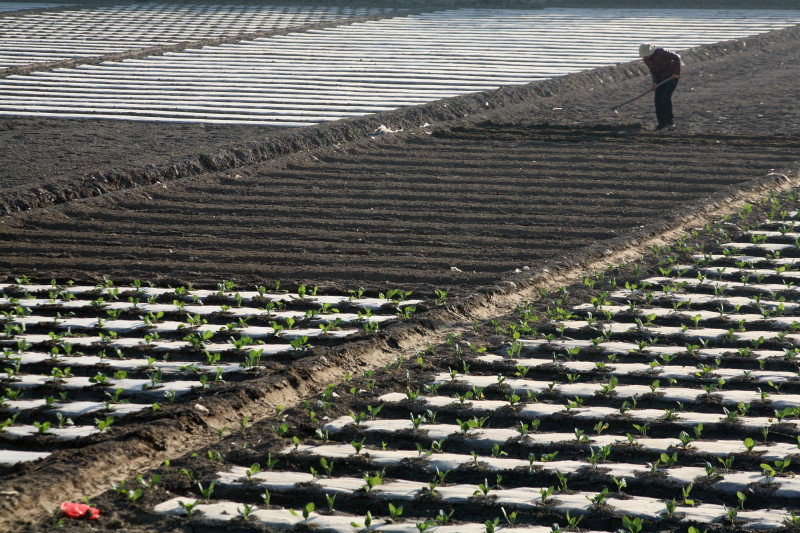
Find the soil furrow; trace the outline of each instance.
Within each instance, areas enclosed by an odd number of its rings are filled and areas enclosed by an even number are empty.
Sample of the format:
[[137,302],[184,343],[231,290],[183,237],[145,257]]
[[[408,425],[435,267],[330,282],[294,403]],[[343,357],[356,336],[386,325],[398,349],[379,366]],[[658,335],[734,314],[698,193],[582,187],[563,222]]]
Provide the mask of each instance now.
[[[632,185],[630,174],[593,167],[592,162],[615,154],[605,146],[580,145],[580,163],[572,168],[574,184],[562,169],[560,183],[555,183],[550,172],[531,167],[514,180],[491,164],[472,159],[473,171],[436,166],[459,180],[445,185],[413,186],[413,176],[429,172],[415,172],[417,157],[405,157],[389,166],[384,159],[349,158],[349,179],[327,180],[323,162],[305,162],[290,173],[305,177],[281,182],[282,163],[270,163],[242,170],[252,186],[236,184],[222,197],[219,184],[239,181],[216,176],[196,178],[159,191],[147,202],[139,194],[113,195],[95,202],[82,202],[60,209],[62,216],[28,214],[8,223],[0,236],[8,245],[0,266],[8,273],[35,266],[47,278],[60,276],[51,268],[62,263],[71,273],[81,258],[106,257],[95,262],[99,271],[115,276],[123,273],[114,256],[152,264],[151,257],[170,262],[172,275],[190,276],[225,255],[236,271],[249,278],[260,270],[271,277],[292,277],[309,272],[308,265],[340,264],[316,282],[358,284],[365,269],[394,265],[390,275],[367,277],[401,283],[404,268],[415,285],[423,279],[419,272],[434,273],[455,266],[464,271],[475,271],[476,276],[451,275],[454,283],[471,283],[549,258],[553,261],[589,242],[606,243],[646,227],[650,218],[698,203],[733,186],[745,185],[771,169],[751,161],[750,151],[683,154],[679,165],[662,173],[660,166],[643,170],[647,178]],[[596,214],[572,226],[547,223],[555,216],[576,216],[582,213]],[[716,161],[743,166],[735,172],[712,165]],[[496,152],[495,143],[485,143],[473,154]],[[575,146],[553,146],[551,152],[575,152]],[[431,154],[448,153],[429,138]],[[633,166],[641,159],[634,150],[629,159]],[[489,178],[497,172],[504,176],[495,185]],[[519,136],[522,125],[507,126]],[[149,271],[150,266],[140,266],[136,272]]]
[[[382,200],[384,195],[396,201],[418,202],[428,197],[455,203],[453,192],[455,187],[462,191],[465,199],[473,201],[480,198],[480,191],[502,201],[522,189],[550,195],[560,192],[564,195],[588,191],[603,193],[636,190],[636,187],[646,187],[648,194],[687,190],[696,186],[706,189],[751,178],[753,173],[768,167],[739,168],[722,176],[720,172],[696,172],[690,167],[683,170],[692,174],[692,181],[682,180],[678,169],[670,169],[669,175],[677,179],[668,182],[664,178],[664,173],[641,169],[613,172],[618,175],[633,175],[636,179],[635,186],[631,183],[626,189],[617,177],[609,180],[609,173],[586,170],[575,176],[576,165],[571,172],[549,172],[538,181],[531,184],[530,174],[541,170],[531,168],[519,169],[520,177],[511,180],[507,173],[504,179],[495,181],[468,180],[462,175],[455,179],[448,180],[439,175],[407,176],[394,182],[391,194],[384,193],[375,200]],[[186,193],[203,192],[204,199],[220,202],[223,198],[240,196],[271,200],[275,204],[312,200],[321,203],[339,200],[343,197],[361,199],[368,193],[380,192],[380,184],[326,175],[329,185],[341,185],[341,192],[321,198],[312,194],[301,196],[292,195],[293,189],[323,176],[307,175],[300,178],[288,179],[282,176],[269,177],[274,187],[266,194],[258,189],[259,181],[226,180],[226,191],[231,193],[219,194],[209,194],[200,187],[185,187]],[[793,161],[788,158],[772,164]],[[186,201],[194,201],[190,195]],[[425,191],[424,196],[420,196],[421,191]],[[490,185],[491,191],[485,188]]]
[[[621,153],[618,147],[597,145],[597,149],[603,149],[614,155],[590,158],[578,151],[571,157],[567,157],[557,160],[548,157],[548,152],[539,147],[527,147],[526,152],[543,150],[539,155],[533,155],[528,159],[508,159],[496,160],[489,158],[471,162],[461,159],[444,147],[428,153],[430,159],[426,159],[417,154],[411,157],[404,153],[388,154],[384,158],[366,157],[360,154],[352,154],[358,157],[357,162],[338,160],[325,161],[334,173],[359,171],[367,165],[380,165],[388,171],[399,171],[411,165],[416,172],[435,172],[450,168],[454,162],[459,162],[459,171],[465,175],[480,174],[485,165],[491,164],[505,175],[513,175],[521,169],[521,165],[539,170],[562,169],[591,163],[598,171],[629,171],[632,164],[643,171],[651,170],[657,172],[669,168],[685,170],[688,165],[674,158],[675,147],[663,147],[665,151],[670,151],[659,160],[652,151],[648,151],[648,159],[634,163],[630,157],[640,154],[644,146],[632,138],[628,146],[633,145],[640,150],[631,149],[629,153]],[[753,167],[757,163],[768,163],[776,157],[785,157],[786,151],[797,147],[786,146],[766,155],[763,150],[756,151],[751,149],[734,151],[727,147],[712,152],[730,156],[748,154]],[[733,163],[716,162],[707,169],[709,173],[726,169],[740,168],[739,164]],[[473,147],[466,153],[487,153],[490,149],[489,143]],[[682,149],[682,153],[687,155],[704,154],[713,150],[690,150]],[[552,145],[543,148],[551,150],[564,150],[564,145]],[[512,156],[515,151],[507,146],[496,146]],[[289,169],[297,172],[307,170],[301,167],[294,166]]]

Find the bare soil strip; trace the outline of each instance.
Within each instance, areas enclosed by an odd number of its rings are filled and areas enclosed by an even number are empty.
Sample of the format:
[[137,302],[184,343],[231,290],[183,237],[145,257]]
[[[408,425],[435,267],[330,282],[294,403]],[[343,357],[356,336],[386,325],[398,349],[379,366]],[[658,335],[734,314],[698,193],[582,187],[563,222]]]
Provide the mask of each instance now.
[[527,266],[538,268],[560,264],[591,247],[608,248],[681,217],[717,196],[762,180],[774,168],[793,164],[800,144],[791,138],[739,137],[723,141],[677,134],[665,136],[628,130],[555,130],[503,124],[486,124],[481,127],[459,128],[418,135],[380,138],[306,156],[241,169],[242,174],[196,178],[141,192],[129,192],[4,219],[0,235],[5,254],[0,260],[1,273],[29,275],[44,279],[87,278],[139,279],[212,285],[224,277],[249,286],[271,278],[300,284],[306,280],[343,290],[359,286],[378,291],[397,286],[431,295],[436,287],[466,293]]

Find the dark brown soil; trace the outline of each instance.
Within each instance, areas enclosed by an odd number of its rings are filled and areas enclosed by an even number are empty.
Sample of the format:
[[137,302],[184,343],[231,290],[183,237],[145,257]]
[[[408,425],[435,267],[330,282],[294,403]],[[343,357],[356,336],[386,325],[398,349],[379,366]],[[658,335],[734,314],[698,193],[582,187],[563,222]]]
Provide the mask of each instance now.
[[434,288],[469,289],[491,283],[527,265],[536,269],[577,257],[591,248],[612,248],[617,241],[651,231],[716,197],[764,178],[771,169],[795,162],[800,142],[788,136],[727,138],[721,143],[716,137],[657,134],[630,129],[543,129],[535,126],[488,124],[400,138],[380,138],[351,145],[347,149],[318,151],[314,156],[297,156],[282,164],[266,163],[240,169],[239,174],[211,175],[173,182],[166,186],[135,189],[2,219],[0,237],[5,253],[0,260],[2,274],[24,274],[38,278],[140,278],[154,281],[177,280],[203,285],[225,278],[248,284],[270,280],[378,288],[401,286],[430,294]]
[[217,150],[229,144],[232,136],[243,142],[259,140],[272,133],[271,129],[258,127],[191,124],[172,124],[168,127],[161,123],[106,120],[93,120],[77,121],[37,118],[3,117],[0,121],[0,145],[5,147],[0,153],[0,188],[6,196],[15,190],[26,189],[39,183],[50,185],[54,182],[83,175],[115,169],[143,166],[159,161],[184,158],[205,151]]

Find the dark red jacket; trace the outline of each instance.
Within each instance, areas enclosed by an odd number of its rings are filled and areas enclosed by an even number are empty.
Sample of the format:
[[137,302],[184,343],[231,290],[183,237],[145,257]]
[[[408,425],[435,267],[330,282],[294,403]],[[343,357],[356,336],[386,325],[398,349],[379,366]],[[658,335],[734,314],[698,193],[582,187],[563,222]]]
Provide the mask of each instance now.
[[644,61],[651,73],[652,77],[654,83],[659,83],[669,78],[674,75],[680,75],[681,64],[681,60],[679,55],[662,48],[657,48],[649,58],[645,58]]

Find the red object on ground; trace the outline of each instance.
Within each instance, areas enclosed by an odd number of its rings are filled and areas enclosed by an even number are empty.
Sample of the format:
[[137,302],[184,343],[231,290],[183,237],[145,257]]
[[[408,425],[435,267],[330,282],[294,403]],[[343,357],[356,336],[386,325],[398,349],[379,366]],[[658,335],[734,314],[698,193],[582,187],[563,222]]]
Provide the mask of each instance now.
[[84,518],[92,520],[94,519],[98,519],[100,515],[100,511],[98,509],[82,503],[62,502],[60,506],[61,511],[68,517],[73,518]]

